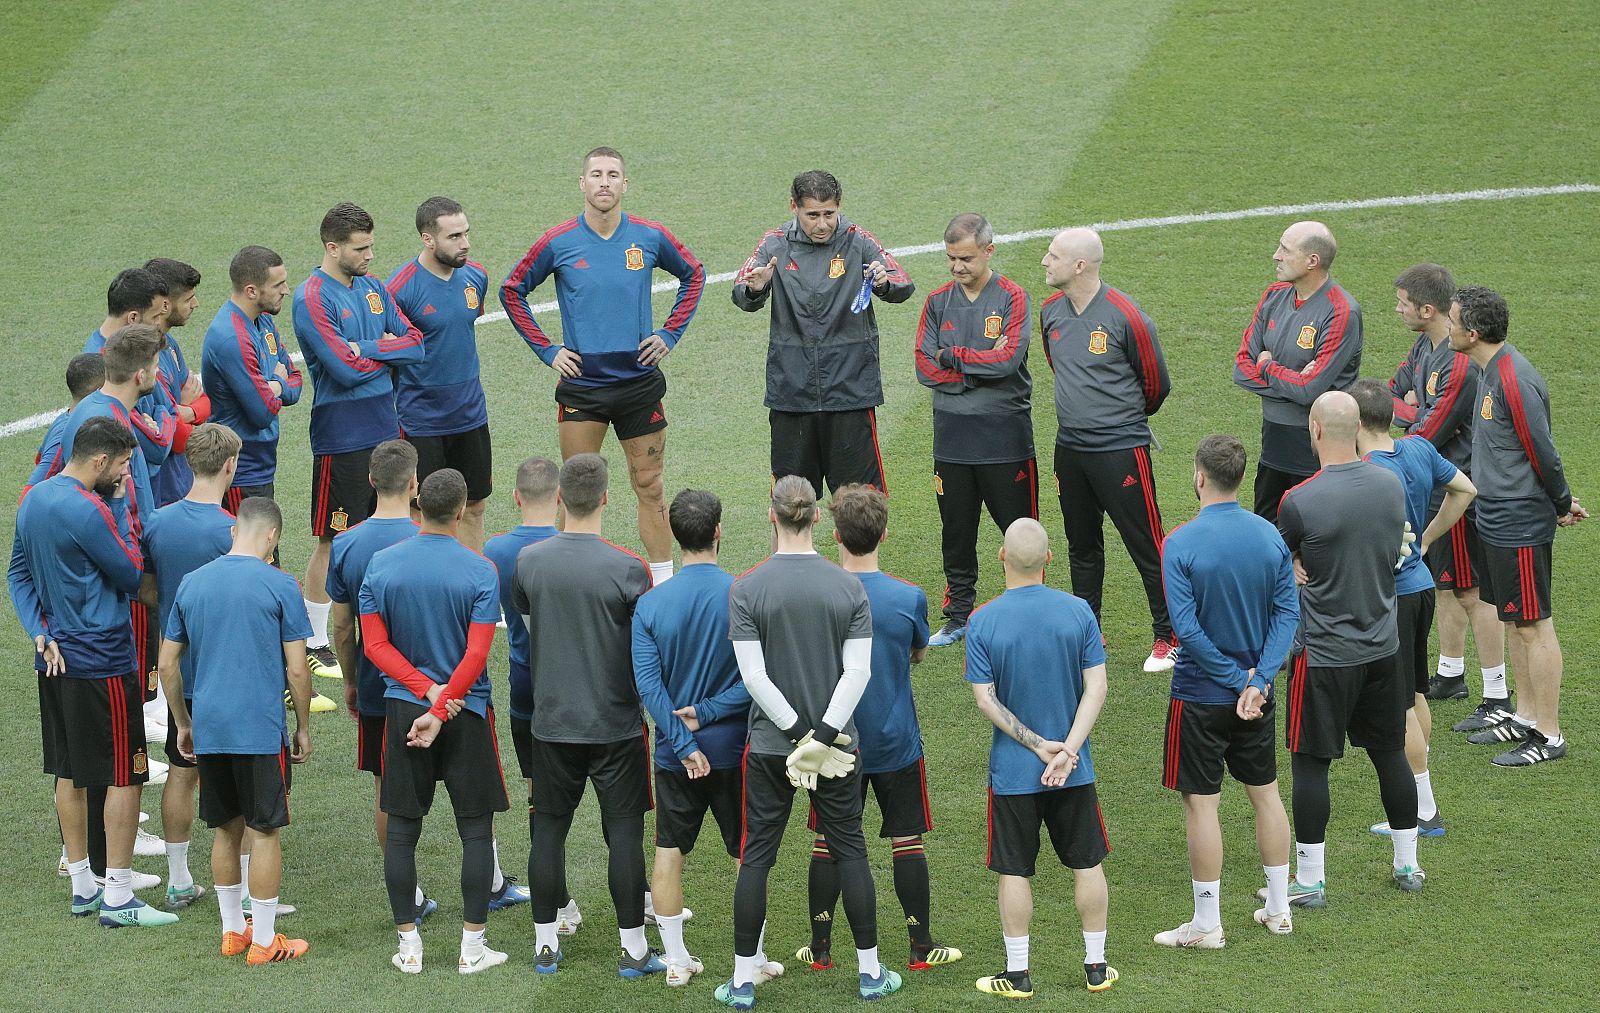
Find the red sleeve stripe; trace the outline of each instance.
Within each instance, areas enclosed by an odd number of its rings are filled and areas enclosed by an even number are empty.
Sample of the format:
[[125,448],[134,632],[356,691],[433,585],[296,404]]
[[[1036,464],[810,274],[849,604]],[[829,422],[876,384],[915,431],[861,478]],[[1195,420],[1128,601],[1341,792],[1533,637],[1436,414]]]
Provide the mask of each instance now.
[[245,325],[241,314],[235,310],[231,316],[245,372],[269,411],[275,414],[281,409],[281,401],[273,394],[261,368],[256,352],[253,337]]
[[650,568],[650,563],[642,556],[622,546],[601,537],[599,540],[605,544],[633,558],[645,567],[648,587],[654,587],[653,573]]
[[629,216],[636,223],[660,232],[689,265],[692,272],[686,290],[671,314],[662,325],[662,329],[671,332],[681,331],[687,324],[695,311],[705,283],[705,270],[702,264],[682,242],[661,223]]
[[76,491],[85,499],[94,506],[106,524],[114,539],[130,561],[137,568],[143,571],[144,561],[136,540],[131,544],[123,539],[108,506],[100,496],[79,486]]
[[1342,290],[1336,285],[1328,288],[1328,296],[1334,307],[1334,313],[1322,343],[1317,349],[1312,364],[1314,368],[1304,373],[1286,368],[1275,362],[1269,362],[1267,369],[1273,375],[1290,384],[1305,385],[1322,373],[1332,360],[1344,336],[1349,314],[1349,302]]
[[145,423],[145,415],[141,412],[130,412],[129,417],[129,424],[136,428],[156,444],[169,447],[176,433],[176,416],[168,416],[165,424],[159,425],[155,430]]
[[876,248],[881,259],[888,272],[888,281],[896,283],[908,283],[909,279],[892,254],[873,234],[856,224],[850,227],[870,242]]
[[322,280],[314,273],[307,281],[305,289],[305,299],[315,330],[324,343],[333,354],[352,368],[361,372],[374,372],[384,368],[381,364],[354,354],[328,318],[321,296]]
[[1143,375],[1142,385],[1147,403],[1152,402],[1159,396],[1159,365],[1154,345],[1144,321],[1143,315],[1132,301],[1117,289],[1108,286],[1106,290],[1107,299],[1125,315],[1131,329]]
[[952,348],[952,356],[965,363],[994,363],[1008,361],[1016,356],[1020,346],[1019,337],[1021,328],[1026,319],[1026,295],[1024,290],[1009,279],[997,274],[997,280],[1010,296],[1008,319],[1003,335],[1007,341],[1004,348],[980,351],[962,346]]
[[409,262],[391,279],[386,283],[386,287],[392,297],[397,300],[400,292],[414,275],[418,266],[418,262],[414,259]]
[[749,257],[740,270],[736,279],[736,283],[743,283],[743,276],[760,266],[758,260],[762,248],[768,239],[777,236],[785,235],[785,229],[771,229],[764,233]]
[[[1462,353],[1457,353],[1453,358],[1445,377],[1445,391],[1434,404],[1427,419],[1415,434],[1431,440],[1437,437],[1460,397],[1467,373],[1466,356]],[[1414,407],[1411,412],[1414,421],[1416,413]]]
[[537,347],[548,347],[551,343],[547,335],[538,327],[519,288],[522,281],[540,255],[554,238],[576,228],[579,220],[575,217],[547,231],[537,240],[515,267],[502,285],[502,291],[509,316],[524,338]]
[[1414,380],[1407,382],[1404,390],[1399,389],[1402,385],[1402,377],[1413,377],[1412,357],[1417,351],[1415,344],[1397,366],[1388,386],[1392,396],[1394,420],[1407,427],[1415,422],[1417,414],[1416,407],[1406,403],[1403,399],[1405,392],[1413,389],[1410,385]]
[[1236,358],[1236,364],[1245,378],[1259,382],[1262,379],[1254,358],[1249,351],[1250,340],[1255,331],[1262,307],[1273,293],[1290,287],[1290,283],[1282,282],[1270,285],[1263,293],[1249,323],[1243,332],[1240,346]]
[[962,378],[957,371],[940,368],[934,359],[925,353],[922,346],[922,340],[926,329],[929,307],[934,298],[951,290],[955,282],[951,282],[931,292],[925,301],[916,331],[917,339],[914,355],[916,366],[919,372],[934,382],[961,382]]
[[1540,461],[1533,444],[1522,399],[1518,377],[1509,355],[1501,357],[1498,366],[1502,390],[1512,418],[1513,425],[1518,439],[1536,475],[1542,483],[1544,478]]

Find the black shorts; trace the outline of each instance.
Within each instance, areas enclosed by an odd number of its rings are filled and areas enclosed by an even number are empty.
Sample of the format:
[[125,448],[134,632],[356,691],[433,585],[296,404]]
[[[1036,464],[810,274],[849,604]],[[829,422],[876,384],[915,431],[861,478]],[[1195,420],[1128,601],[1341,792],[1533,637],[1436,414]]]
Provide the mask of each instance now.
[[414,721],[429,709],[421,704],[388,698],[380,805],[385,814],[420,819],[430,810],[438,781],[444,781],[455,815],[467,817],[508,810],[509,803],[501,769],[492,708],[485,719],[466,709],[444,724],[433,744],[426,748],[408,747],[406,738]]
[[1425,559],[1439,590],[1467,590],[1479,586],[1484,565],[1483,546],[1478,534],[1474,517],[1464,516],[1455,524],[1447,535],[1430,546]]
[[341,454],[314,456],[311,495],[311,535],[318,537],[331,537],[367,519],[376,510],[376,492],[370,481],[370,462],[372,447]]
[[1406,705],[1409,709],[1415,705],[1415,696],[1426,694],[1431,672],[1429,664],[1429,640],[1435,615],[1436,592],[1433,588],[1396,597],[1396,605],[1399,649],[1395,659],[1401,682],[1412,689],[1414,695],[1408,696]]
[[720,831],[725,849],[731,857],[739,858],[742,832],[742,808],[743,776],[740,768],[715,768],[705,777],[691,780],[686,771],[657,768],[654,772],[657,803],[655,844],[659,848],[672,848],[686,854],[691,852],[698,838],[706,812],[710,811]]
[[1307,666],[1304,652],[1294,658],[1290,671],[1289,708],[1286,720],[1286,746],[1291,752],[1329,759],[1342,758],[1346,736],[1352,746],[1376,750],[1402,749],[1405,738],[1407,701],[1413,698],[1413,684],[1402,679],[1394,655],[1360,665],[1336,667]]
[[[231,515],[236,515],[240,505],[246,499],[260,497],[275,500],[275,486],[273,482],[258,486],[233,486],[224,492],[223,509]],[[276,568],[280,563],[279,548],[274,546],[271,562]]]
[[1088,869],[1097,867],[1111,851],[1094,783],[1018,795],[996,795],[990,789],[988,803],[988,846],[986,864],[991,871],[1004,875],[1033,877],[1040,846],[1040,826],[1046,827],[1058,858],[1069,869]]
[[72,782],[75,788],[141,785],[148,781],[148,766],[140,691],[143,681],[131,671],[122,675],[97,679],[38,675],[44,772]]
[[518,759],[519,769],[523,778],[532,779],[533,775],[531,719],[519,718],[513,715],[509,721],[513,744]]
[[[177,741],[177,726],[169,705],[168,710],[167,731],[164,749],[169,765],[180,768],[196,768],[196,763],[184,758],[178,748]],[[185,698],[192,715],[192,698]]]
[[663,400],[667,387],[664,374],[659,370],[637,379],[595,386],[576,385],[563,378],[556,386],[555,397],[558,404],[558,422],[599,422],[611,425],[619,442],[656,433],[667,427]]
[[[744,831],[740,849],[740,861],[755,868],[772,868],[791,812],[795,788],[788,780],[785,755],[754,754],[747,746],[744,757],[743,823]],[[836,861],[848,861],[867,858],[862,826],[862,774],[857,763],[845,777],[821,779],[816,790],[809,792],[811,807],[816,816],[817,829],[825,839]]]
[[[892,771],[862,774],[861,787],[863,806],[863,823],[865,798],[869,785],[877,802],[882,819],[878,836],[882,839],[917,836],[931,831],[932,823],[925,768],[925,758],[920,758],[905,767]],[[808,819],[809,829],[816,830],[816,814],[813,807]]]
[[641,736],[605,743],[572,743],[550,742],[535,737],[531,738],[531,767],[533,784],[529,803],[535,812],[564,817],[573,813],[581,801],[587,780],[593,782],[602,816],[619,817],[639,816],[653,808],[650,778],[650,746],[647,729],[641,726]]
[[198,816],[210,827],[218,828],[241,816],[246,826],[262,833],[289,825],[288,801],[292,777],[288,753],[285,748],[276,755],[205,754],[198,756],[199,784]]
[[773,480],[791,474],[808,479],[819,497],[825,484],[830,493],[844,485],[858,483],[872,486],[887,494],[887,485],[877,431],[874,408],[849,411],[801,413],[769,410],[771,437],[770,463]]
[[1502,622],[1531,622],[1552,617],[1551,584],[1552,542],[1532,546],[1506,547],[1484,542],[1482,546],[1485,565],[1480,577],[1482,599],[1493,604]]
[[1254,498],[1253,513],[1275,522],[1279,507],[1284,496],[1290,489],[1309,478],[1310,474],[1300,474],[1282,471],[1271,466],[1258,462],[1257,471],[1254,483]]
[[435,471],[452,468],[460,472],[465,479],[468,501],[487,500],[492,493],[492,462],[490,430],[486,424],[467,432],[438,436],[406,435],[405,439],[414,447],[418,455],[417,476],[419,483]]
[[382,715],[374,716],[359,714],[358,719],[356,761],[356,769],[382,777],[385,742],[386,738],[386,717]]
[[1174,699],[1170,701],[1166,729],[1162,785],[1166,788],[1193,795],[1215,795],[1221,792],[1224,768],[1240,783],[1251,786],[1267,785],[1277,780],[1274,701],[1269,697],[1260,718],[1247,721],[1239,718],[1233,704],[1207,704]]

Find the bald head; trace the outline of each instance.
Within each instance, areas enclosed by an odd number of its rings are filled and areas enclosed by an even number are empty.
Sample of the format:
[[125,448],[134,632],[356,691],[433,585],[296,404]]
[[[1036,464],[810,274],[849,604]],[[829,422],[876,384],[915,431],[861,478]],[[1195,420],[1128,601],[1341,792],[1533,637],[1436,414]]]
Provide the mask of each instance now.
[[1087,227],[1066,229],[1058,234],[1054,241],[1070,259],[1083,259],[1096,266],[1103,261],[1103,243],[1097,232]]
[[[1357,402],[1351,395],[1343,391],[1328,391],[1317,398],[1310,409],[1310,420],[1314,427],[1313,438],[1315,443],[1341,447],[1347,444],[1353,448],[1360,418]],[[1320,438],[1314,429],[1320,428]]]
[[1331,231],[1325,224],[1315,221],[1302,221],[1291,225],[1285,232],[1282,240],[1285,246],[1292,250],[1307,256],[1315,256],[1318,260],[1316,266],[1324,270],[1330,269],[1337,252],[1337,244]]
[[1057,234],[1050,243],[1042,263],[1046,270],[1046,283],[1052,287],[1063,288],[1077,279],[1098,281],[1100,267],[1103,260],[1103,245],[1098,233],[1086,226],[1064,230]]
[[1042,571],[1049,557],[1049,540],[1047,532],[1039,522],[1031,518],[1022,518],[1013,522],[1006,530],[1004,541],[1004,561],[1007,568],[1020,574],[1031,575]]

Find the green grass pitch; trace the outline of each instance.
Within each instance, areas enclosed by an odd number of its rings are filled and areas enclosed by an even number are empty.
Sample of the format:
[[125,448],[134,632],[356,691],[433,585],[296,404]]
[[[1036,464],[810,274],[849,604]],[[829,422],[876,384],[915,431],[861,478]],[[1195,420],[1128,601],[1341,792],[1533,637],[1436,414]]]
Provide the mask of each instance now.
[[[1004,232],[1128,218],[1482,188],[1600,182],[1600,32],[1584,2],[1467,0],[1439,9],[1362,0],[1308,7],[1233,0],[1073,0],[965,5],[556,5],[18,2],[0,8],[0,166],[10,239],[0,246],[0,424],[61,405],[63,365],[101,316],[101,292],[116,269],[162,254],[202,269],[201,312],[180,337],[192,362],[238,246],[260,242],[283,253],[296,284],[317,264],[316,221],[333,202],[355,200],[375,214],[381,272],[415,255],[414,206],[439,191],[463,201],[473,222],[474,254],[498,279],[543,229],[578,211],[577,157],[604,142],[629,156],[628,209],[665,222],[716,272],[735,269],[763,231],[785,220],[787,182],[800,169],[827,167],[845,183],[845,211],[893,247],[933,242],[952,213],[981,210]],[[1170,952],[1149,939],[1189,914],[1181,805],[1158,785],[1167,679],[1142,675],[1149,620],[1130,563],[1112,547],[1105,612],[1112,692],[1093,742],[1112,851],[1109,956],[1123,980],[1093,1003],[1106,1009],[1563,1007],[1586,1006],[1600,986],[1593,950],[1600,848],[1596,607],[1588,580],[1600,541],[1593,523],[1559,534],[1554,589],[1566,659],[1567,760],[1521,773],[1490,768],[1487,753],[1441,730],[1432,763],[1450,835],[1420,844],[1428,890],[1412,897],[1389,888],[1375,780],[1362,756],[1334,766],[1329,910],[1303,915],[1290,938],[1269,938],[1248,920],[1260,874],[1242,792],[1225,791],[1224,953]],[[495,914],[489,935],[516,963],[473,979],[454,975],[457,849],[447,811],[428,820],[419,867],[443,909],[425,931],[429,966],[416,980],[396,975],[367,778],[353,770],[354,728],[339,714],[314,719],[316,754],[296,780],[283,895],[302,909],[283,925],[314,945],[298,965],[250,970],[216,956],[218,925],[209,899],[171,930],[115,934],[66,917],[25,638],[11,617],[0,622],[11,697],[1,728],[0,946],[8,1007],[351,1009],[423,1005],[710,1008],[710,988],[731,970],[731,865],[706,841],[688,866],[689,942],[708,972],[682,991],[615,977],[615,940],[592,806],[574,828],[570,880],[588,920],[557,977],[534,976],[527,913]],[[1392,313],[1392,278],[1409,263],[1434,259],[1508,297],[1514,340],[1546,375],[1569,478],[1580,497],[1600,496],[1592,349],[1600,195],[1330,212],[1341,250],[1335,274],[1366,309],[1365,375],[1387,375],[1411,340]],[[1158,324],[1175,388],[1154,426],[1166,449],[1153,457],[1167,527],[1191,517],[1189,451],[1209,431],[1257,438],[1259,407],[1229,381],[1236,339],[1264,285],[1285,216],[1107,233],[1106,278],[1138,299]],[[709,286],[686,339],[669,361],[668,492],[693,484],[724,496],[727,567],[743,570],[765,553],[766,432],[761,403],[767,318],[734,310],[725,284]],[[937,828],[929,837],[936,937],[967,950],[965,963],[912,976],[887,1008],[940,1011],[981,1005],[971,980],[1003,965],[992,876],[982,869],[986,727],[960,677],[960,652],[943,651],[915,671]],[[881,309],[887,403],[879,414],[893,500],[885,567],[939,595],[928,401],[910,362],[917,302]],[[500,484],[488,520],[496,532],[514,522],[508,479],[523,455],[556,450],[549,372],[502,321],[480,330]],[[1045,1003],[1083,1002],[1078,927],[1066,871],[1042,866],[1033,931],[1035,980]],[[290,519],[285,563],[298,574],[307,556],[308,406],[286,411],[278,489]],[[804,836],[797,821],[772,886],[768,951],[783,959],[805,940]],[[855,1002],[847,966],[823,976],[798,968],[761,991],[764,1009]],[[40,432],[0,438],[5,528]],[[1001,246],[995,265],[1043,299],[1042,240]],[[883,955],[904,960],[885,846],[875,851]],[[519,876],[528,832],[516,808],[497,823],[503,858]],[[1049,376],[1036,352],[1036,426],[1041,449],[1054,431]],[[631,497],[619,488],[607,526],[615,540],[636,544]],[[904,261],[923,294],[946,277],[937,252]],[[1042,511],[1058,557],[1049,579],[1066,582],[1059,508],[1047,494]],[[997,534],[984,531],[982,598],[998,593]],[[191,862],[205,883],[210,833],[199,830]],[[1436,708],[1444,729],[1467,709],[1457,702]],[[490,661],[503,694],[504,645]]]

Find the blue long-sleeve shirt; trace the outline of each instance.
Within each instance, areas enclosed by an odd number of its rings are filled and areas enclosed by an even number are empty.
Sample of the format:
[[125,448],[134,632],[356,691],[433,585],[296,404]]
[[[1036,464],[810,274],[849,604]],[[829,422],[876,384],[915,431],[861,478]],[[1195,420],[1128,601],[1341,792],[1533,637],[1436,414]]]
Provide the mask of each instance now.
[[518,525],[510,531],[491,538],[485,543],[483,554],[496,566],[501,610],[505,617],[509,652],[509,707],[513,718],[530,721],[533,711],[533,698],[529,667],[530,636],[525,618],[518,615],[513,602],[517,558],[522,550],[557,534],[559,530],[553,526]]
[[[272,315],[262,313],[253,319],[230,300],[223,303],[206,332],[202,352],[202,381],[213,407],[210,421],[230,427],[243,441],[233,485],[246,488],[270,484],[275,477],[281,408],[298,403],[303,390],[302,374],[293,361]],[[280,382],[281,392],[275,394],[269,385],[279,364],[284,366],[288,382]]]
[[[174,414],[181,403],[183,389],[193,375],[182,350],[170,331],[165,334],[165,343],[158,357],[159,372],[158,387],[166,404],[170,405]],[[179,451],[170,454],[155,475],[155,494],[158,509],[183,499],[192,490],[194,475],[185,455]],[[189,424],[179,421],[180,430]]]
[[[129,419],[125,420],[140,442],[144,460],[152,484],[171,453],[178,426],[175,401],[169,398],[158,378],[154,389],[137,400]],[[102,353],[108,337],[96,327],[87,338],[83,349],[84,353]]]
[[[582,375],[566,382],[582,386],[598,386],[642,377],[657,371],[659,366],[642,366],[638,360],[640,341],[652,334],[659,335],[670,349],[680,340],[694,314],[705,283],[705,270],[692,252],[661,224],[624,213],[616,231],[608,240],[595,233],[581,214],[545,232],[510,272],[500,289],[500,299],[517,331],[548,366],[563,345],[554,345],[535,319],[526,299],[530,292],[554,273],[564,346],[582,357]],[[654,269],[659,267],[680,278],[676,302],[660,328],[652,327],[651,286]]]
[[1300,615],[1290,552],[1274,525],[1231,502],[1209,506],[1168,535],[1162,549],[1163,580],[1173,631],[1182,645],[1172,677],[1171,695],[1175,699],[1204,704],[1234,704],[1249,683],[1268,693],[1278,669],[1289,652]]
[[[738,766],[747,736],[751,698],[742,681],[729,636],[729,596],[735,577],[713,563],[686,565],[673,579],[641,596],[632,620],[632,653],[635,681],[642,701],[656,726],[655,764],[662,769],[683,770],[682,761],[698,749],[716,769]],[[674,709],[693,705],[700,728],[692,733]]]
[[[139,588],[144,562],[138,541],[131,533],[126,499],[107,500],[69,476],[59,475],[33,487],[19,507],[7,585],[19,619],[30,638],[44,635],[58,644],[69,678],[105,678],[133,671],[136,666],[128,600]],[[42,672],[42,658],[35,663]]]
[[148,427],[138,411],[130,412],[120,401],[99,389],[87,395],[69,413],[62,427],[58,445],[47,459],[41,451],[41,459],[30,475],[27,485],[31,488],[58,473],[71,458],[78,429],[90,418],[104,416],[113,418],[132,431],[137,438],[129,465],[129,471],[134,479],[135,493],[130,508],[130,529],[136,538],[141,535],[144,521],[154,514],[155,502],[151,478],[152,474],[145,457],[146,438],[142,434]]
[[403,366],[396,371],[396,404],[401,425],[408,436],[444,436],[468,432],[488,424],[486,401],[480,378],[480,364],[476,343],[476,322],[483,313],[488,278],[483,265],[470,261],[453,271],[449,279],[440,279],[414,258],[396,269],[385,284],[400,309],[423,333],[425,356],[419,364]]

